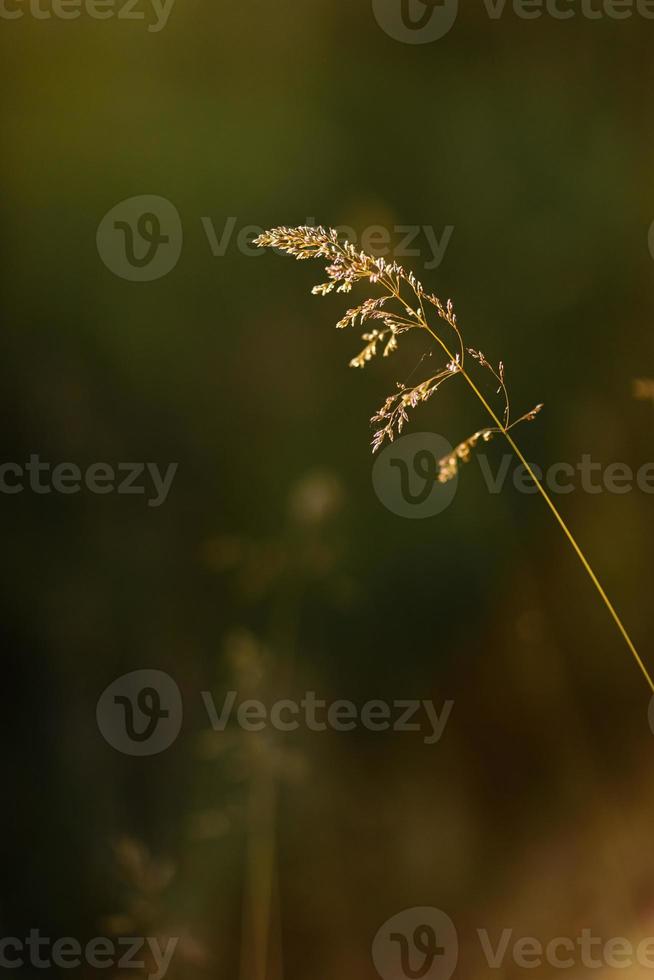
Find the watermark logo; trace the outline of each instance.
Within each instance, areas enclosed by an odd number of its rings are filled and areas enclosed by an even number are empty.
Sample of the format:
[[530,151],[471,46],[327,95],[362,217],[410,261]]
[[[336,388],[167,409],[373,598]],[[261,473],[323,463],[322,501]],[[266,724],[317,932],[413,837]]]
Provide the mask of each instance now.
[[[539,492],[536,480],[553,495],[567,495],[580,492],[592,495],[610,494],[621,495],[636,491],[654,496],[654,462],[645,462],[637,469],[623,462],[600,463],[586,453],[574,464],[567,462],[555,462],[545,469],[534,463],[530,464],[530,471],[509,452],[496,457],[477,451],[468,465],[478,470],[490,495],[501,495],[509,483],[517,493],[533,496]],[[387,509],[398,516],[413,519],[429,518],[441,513],[453,502],[458,486],[458,472],[445,482],[439,482],[440,461],[449,459],[452,453],[451,445],[440,435],[433,433],[414,433],[397,439],[383,450],[375,461],[372,472],[373,488],[378,498]]]
[[415,907],[403,911],[388,919],[377,932],[372,945],[372,959],[375,968],[382,980],[449,980],[455,970],[458,959],[458,936],[454,924],[448,915],[439,909],[431,907]]
[[[103,217],[97,231],[97,248],[102,261],[116,275],[127,280],[146,282],[162,278],[174,269],[181,254],[184,236],[180,216],[173,204],[165,198],[152,195],[141,195],[119,203]],[[410,259],[420,261],[427,272],[441,267],[454,232],[454,225],[396,224],[388,227],[372,223],[359,232],[348,225],[337,226],[336,231],[353,245],[372,255],[392,259]],[[213,258],[222,258],[234,250],[247,257],[263,257],[264,251],[252,243],[265,231],[261,226],[240,223],[236,216],[229,216],[222,221],[203,214],[193,226],[202,235]],[[316,217],[308,217],[304,223],[308,226],[316,226]]]
[[[654,966],[654,936],[645,936],[636,943],[623,936],[605,938],[595,934],[591,928],[584,926],[576,936],[539,937],[519,934],[509,926],[496,933],[480,926],[463,937],[466,949],[477,947],[489,970],[501,971],[504,976],[519,970],[533,971],[543,967],[569,971],[574,968],[587,970],[626,969],[635,966],[651,970]],[[435,908],[421,907],[406,910],[390,918],[378,931],[372,946],[373,963],[382,980],[422,980],[449,980],[457,965],[458,953],[458,937],[454,924],[446,914]]]
[[404,436],[387,446],[376,459],[372,473],[373,488],[378,498],[386,508],[396,515],[413,519],[423,519],[432,517],[444,511],[452,502],[457,491],[458,481],[456,477],[446,483],[438,483],[439,460],[452,454],[452,446],[443,437],[435,433],[423,432]]
[[163,197],[152,195],[141,195],[124,200],[112,208],[104,217],[98,227],[96,238],[98,252],[105,265],[117,276],[129,281],[148,282],[161,278],[169,273],[176,265],[180,258],[183,241],[183,230],[179,213],[172,203]]
[[[285,735],[302,729],[317,733],[331,732],[348,733],[361,728],[373,733],[417,733],[424,743],[431,746],[441,742],[455,703],[448,699],[439,707],[431,700],[418,699],[370,700],[360,706],[348,699],[329,700],[316,697],[316,692],[308,691],[298,700],[290,698],[279,699],[268,705],[257,699],[240,700],[238,692],[231,689],[220,701],[209,691],[201,691],[201,698],[211,729],[216,733],[224,733],[230,725],[250,733],[260,733],[269,728]],[[145,756],[161,753],[174,742],[181,730],[183,710],[179,688],[170,676],[159,670],[140,670],[123,676],[107,687],[97,704],[97,721],[101,734],[113,748],[128,755]]]
[[458,0],[373,0],[373,13],[380,27],[392,38],[403,43],[418,45],[433,42],[445,36],[454,25],[458,12]]
[[175,681],[167,674],[159,670],[138,670],[122,676],[108,686],[99,699],[96,711],[97,724],[105,740],[119,752],[134,756],[149,756],[161,753],[175,741],[181,729],[183,714],[181,694]]
[[[482,0],[481,5],[490,21],[498,21],[507,13],[511,13],[520,20],[529,21],[545,17],[558,21],[567,21],[579,17],[592,21],[604,19],[620,21],[629,19],[636,15],[646,20],[654,20],[654,0]],[[385,32],[394,39],[407,44],[420,44],[433,42],[445,36],[453,26],[458,13],[458,0],[373,0],[373,9],[376,20]]]

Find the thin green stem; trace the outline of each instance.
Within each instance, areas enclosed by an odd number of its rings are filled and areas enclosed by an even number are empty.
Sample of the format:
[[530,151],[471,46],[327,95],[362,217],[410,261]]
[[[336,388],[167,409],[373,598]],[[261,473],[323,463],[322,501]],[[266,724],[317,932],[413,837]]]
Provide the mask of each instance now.
[[[508,430],[502,423],[483,395],[465,370],[461,367],[460,372],[514,452],[535,484],[539,492],[558,523],[586,571],[639,667],[650,689],[654,694],[654,682],[619,616],[578,543],[562,517],[550,496],[536,475]],[[429,325],[425,318],[422,324],[440,345],[452,362],[453,356],[447,346]]]

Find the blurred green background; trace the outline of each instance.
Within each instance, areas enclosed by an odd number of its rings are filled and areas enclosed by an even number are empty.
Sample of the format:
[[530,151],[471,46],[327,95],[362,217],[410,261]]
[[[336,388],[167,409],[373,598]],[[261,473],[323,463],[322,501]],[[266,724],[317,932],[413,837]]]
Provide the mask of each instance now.
[[[591,457],[637,468],[653,458],[654,412],[651,401],[633,398],[634,379],[654,376],[652,329],[654,266],[647,242],[654,206],[651,82],[654,21],[489,17],[481,3],[467,5],[446,37],[424,45],[403,44],[382,31],[369,4],[177,1],[161,32],[131,20],[3,18],[2,35],[3,459],[23,464],[33,452],[49,462],[150,461],[180,464],[166,504],[150,509],[142,496],[1,495],[3,551],[4,884],[0,924],[6,935],[181,935],[169,977],[375,977],[369,946],[381,922],[407,906],[447,909],[460,930],[499,922],[546,936],[592,924],[613,936],[654,930],[648,689],[582,569],[542,502],[513,489],[490,496],[475,463],[463,469],[454,505],[430,520],[405,520],[387,511],[372,490],[368,419],[424,349],[406,348],[360,373],[348,369],[359,335],[333,331],[350,297],[312,298],[321,267],[239,249],[235,237],[245,227],[285,224],[414,225],[454,229],[440,266],[426,272],[431,252],[402,261],[443,298],[453,297],[467,342],[507,365],[514,406],[522,411],[543,400],[546,411],[518,437],[528,457],[542,465]],[[200,692],[234,689],[271,701],[313,690],[326,699],[420,698],[455,702],[443,739],[432,747],[411,733],[210,733]],[[578,490],[558,501],[652,669],[652,497],[640,492],[591,495]],[[95,724],[97,698],[117,676],[144,667],[169,672],[183,692],[185,722],[178,741],[158,756],[130,759],[107,744]],[[95,240],[100,220],[120,202],[139,195],[161,195],[178,209],[183,229],[182,255],[170,273],[148,283],[120,278],[103,262]],[[456,443],[487,422],[462,386],[452,385],[415,412],[410,431],[435,431]],[[206,221],[221,235],[231,218],[235,230],[223,256],[212,255]],[[461,974],[484,972],[472,955]]]

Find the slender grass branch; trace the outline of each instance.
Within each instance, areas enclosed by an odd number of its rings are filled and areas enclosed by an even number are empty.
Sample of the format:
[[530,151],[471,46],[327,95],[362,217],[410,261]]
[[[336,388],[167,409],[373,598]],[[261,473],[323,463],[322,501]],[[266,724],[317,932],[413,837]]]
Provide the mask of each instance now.
[[[580,546],[542,483],[538,478],[509,431],[500,421],[496,414],[465,369],[461,368],[462,375],[516,455],[533,481],[542,497],[577,555],[633,656],[653,694],[654,692],[654,683],[627,630]],[[422,314],[422,325],[441,346],[451,361],[453,356],[444,342],[432,329]]]
[[[264,233],[255,241],[259,246],[279,248],[298,259],[321,258],[327,261],[328,281],[313,288],[314,294],[325,295],[333,291],[349,293],[355,284],[363,280],[382,288],[384,295],[368,299],[350,310],[336,325],[341,329],[371,321],[377,325],[362,335],[366,346],[349,364],[361,369],[382,349],[385,358],[397,349],[399,336],[412,329],[426,330],[449,358],[445,368],[411,388],[398,384],[398,391],[390,396],[370,421],[381,426],[375,433],[372,442],[373,452],[401,434],[404,424],[409,421],[408,410],[431,398],[445,381],[459,374],[463,377],[493,422],[493,427],[480,430],[456,447],[451,454],[438,462],[438,480],[443,484],[457,475],[460,464],[468,461],[480,440],[487,442],[497,434],[502,435],[524,467],[576,554],[628,647],[653,694],[654,682],[619,616],[589,562],[547,491],[513,438],[511,430],[520,423],[533,420],[544,406],[538,405],[511,424],[509,398],[503,362],[496,369],[478,349],[466,348],[451,301],[444,304],[434,294],[427,294],[419,281],[395,262],[390,263],[358,251],[349,242],[340,242],[336,230],[311,227],[286,228],[282,227]],[[466,350],[482,369],[488,370],[499,385],[497,392],[505,398],[502,421],[465,368]],[[455,356],[448,344],[430,324],[426,310],[430,305],[456,335],[459,351]],[[410,289],[411,302],[407,301],[401,291]],[[401,314],[391,309],[394,302],[401,306]]]

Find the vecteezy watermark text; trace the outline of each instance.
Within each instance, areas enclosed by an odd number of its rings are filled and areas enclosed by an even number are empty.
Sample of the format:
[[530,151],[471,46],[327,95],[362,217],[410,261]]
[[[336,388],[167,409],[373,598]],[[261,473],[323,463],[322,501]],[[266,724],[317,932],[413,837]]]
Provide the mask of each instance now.
[[[584,927],[574,936],[555,936],[544,939],[533,936],[517,935],[514,929],[508,927],[493,933],[484,927],[475,929],[476,940],[471,937],[466,943],[467,950],[477,942],[486,964],[492,970],[506,970],[510,962],[514,968],[530,970],[545,966],[556,969],[625,969],[636,965],[646,969],[654,969],[654,936],[646,936],[635,943],[623,936],[606,938],[594,934],[592,928]],[[382,980],[421,978],[425,980],[449,980],[457,967],[459,943],[457,931],[451,918],[439,908],[417,907],[403,911],[389,918],[379,929],[372,944],[373,963]]]
[[[160,279],[172,271],[180,259],[184,237],[184,229],[179,212],[169,200],[161,196],[149,194],[129,198],[112,207],[100,221],[96,235],[97,250],[102,261],[115,275],[128,281],[147,282]],[[426,271],[440,267],[453,234],[454,225],[445,225],[440,231],[432,225],[397,224],[389,228],[380,224],[368,226],[360,233],[348,226],[337,227],[339,234],[364,251],[383,257],[423,259]],[[264,252],[252,243],[264,230],[261,226],[241,224],[236,216],[229,216],[219,221],[206,215],[199,218],[199,223],[213,258],[223,258],[233,247],[244,256],[263,256]],[[308,217],[303,224],[315,227],[316,218]]]
[[[593,495],[605,493],[616,494],[627,494],[636,488],[645,494],[654,494],[654,462],[643,463],[636,471],[626,463],[616,462],[605,464],[593,460],[591,454],[583,454],[578,462],[574,464],[567,462],[557,462],[544,469],[536,464],[529,465],[538,480],[543,482],[550,492],[556,494],[570,494],[578,490]],[[492,495],[501,493],[512,468],[512,484],[519,493],[536,494],[539,490],[523,464],[515,466],[515,458],[510,454],[504,454],[494,472],[487,455],[482,453],[476,458],[489,491]]]
[[[445,510],[453,501],[457,492],[459,475],[443,483],[439,481],[440,461],[448,458],[453,451],[450,443],[438,434],[424,432],[405,435],[388,445],[377,457],[372,468],[373,488],[378,498],[387,509],[399,516],[415,519],[429,518]],[[614,461],[606,464],[593,460],[592,454],[583,454],[577,462],[556,462],[544,469],[536,464],[529,464],[534,476],[552,495],[566,495],[578,492],[594,495],[606,493],[620,495],[635,491],[654,495],[654,462],[645,462],[636,469],[625,463]],[[539,489],[524,464],[519,463],[512,454],[504,454],[498,458],[479,450],[467,465],[478,467],[488,492],[494,495],[502,493],[508,484],[521,494],[537,494]]]
[[219,712],[211,692],[202,692],[202,698],[214,731],[223,731],[232,718],[244,731],[259,732],[269,726],[280,732],[293,732],[303,727],[312,732],[324,732],[330,729],[337,732],[349,732],[361,727],[373,732],[424,732],[423,743],[432,745],[440,741],[453,707],[453,701],[446,701],[439,713],[431,700],[395,700],[391,703],[381,700],[371,700],[358,707],[353,701],[341,699],[330,702],[317,698],[315,692],[309,690],[301,700],[283,699],[276,701],[268,708],[261,700],[251,699],[240,702],[234,714],[238,694],[235,690],[226,694]]
[[[439,234],[433,225],[396,224],[390,228],[378,224],[368,226],[359,234],[353,227],[346,225],[335,226],[338,235],[368,254],[384,257],[391,255],[395,258],[418,258],[425,256],[424,268],[430,271],[440,267],[454,231],[454,225],[446,225]],[[217,257],[224,256],[233,240],[238,221],[234,216],[227,218],[219,234],[211,217],[202,217],[201,220],[213,255]],[[265,229],[254,225],[246,225],[241,228],[236,236],[237,249],[244,255],[262,255],[262,250],[252,245],[253,240],[261,235]],[[316,220],[312,217],[306,219],[302,224],[315,227]]]
[[168,938],[165,947],[159,939],[151,937],[144,938],[136,937],[111,939],[104,937],[96,937],[83,944],[73,937],[64,937],[54,940],[40,935],[39,929],[32,929],[26,938],[6,937],[0,939],[0,968],[4,970],[18,969],[28,965],[37,969],[75,969],[84,964],[94,969],[126,969],[143,971],[154,965],[155,970],[145,974],[149,980],[163,980],[167,972],[179,938]]
[[[351,700],[318,698],[315,691],[308,691],[298,700],[288,698],[276,700],[269,705],[258,699],[239,700],[238,691],[230,690],[219,700],[209,691],[201,691],[201,699],[213,732],[223,732],[230,726],[236,726],[247,732],[257,733],[269,728],[285,734],[303,729],[318,733],[329,731],[348,733],[360,727],[372,732],[421,733],[424,744],[433,745],[439,742],[451,715],[454,702],[449,699],[438,711],[432,700],[420,699],[370,700],[359,706]],[[100,732],[110,745],[124,754],[143,756],[158,754],[172,745],[182,729],[183,705],[180,691],[172,677],[163,671],[143,669],[123,675],[108,686],[97,701],[96,718]]]
[[41,461],[39,454],[32,454],[27,463],[7,462],[0,464],[0,494],[15,495],[28,490],[38,495],[57,493],[66,495],[78,494],[84,489],[96,495],[116,494],[123,495],[149,495],[147,502],[148,507],[159,507],[166,501],[178,467],[177,463],[169,464],[163,474],[157,463],[118,463],[116,467],[104,462],[93,463],[84,470],[76,464],[68,462],[53,464]]
[[84,16],[96,20],[106,20],[114,18],[123,21],[147,22],[147,32],[158,33],[166,26],[176,0],[0,0],[0,19],[17,20],[26,16],[41,21],[56,19],[61,20],[74,20]]
[[[490,20],[496,21],[510,12],[519,19],[532,21],[544,17],[559,21],[566,21],[578,17],[593,21],[602,19],[615,20],[625,20],[637,15],[646,20],[654,20],[654,0],[481,0],[480,4]],[[392,38],[405,44],[420,44],[431,43],[444,37],[454,26],[458,14],[459,0],[372,0],[373,12],[379,26]]]

